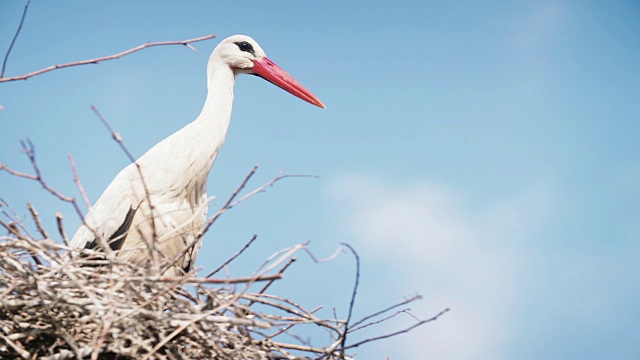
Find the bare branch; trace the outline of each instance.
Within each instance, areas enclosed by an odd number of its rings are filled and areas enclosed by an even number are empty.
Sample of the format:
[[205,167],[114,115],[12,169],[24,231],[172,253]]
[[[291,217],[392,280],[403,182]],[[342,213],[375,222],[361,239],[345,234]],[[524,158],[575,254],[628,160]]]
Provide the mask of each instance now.
[[68,157],[72,171],[73,175],[74,182],[75,182],[88,210],[90,210],[92,206],[89,200],[81,181],[80,181],[75,163],[73,156],[70,154],[68,154]]
[[65,246],[69,246],[69,241],[63,225],[63,216],[60,212],[56,212],[56,220],[59,233],[62,239]]
[[1,333],[0,334],[0,338],[5,342],[18,353],[19,353],[22,358],[25,359],[29,359],[30,355],[28,351],[27,351],[21,346],[15,343]]
[[0,170],[3,170],[8,173],[17,177],[33,180],[39,182],[44,189],[61,200],[70,203],[74,208],[80,217],[84,219],[84,215],[76,202],[75,198],[64,195],[48,185],[42,176],[41,171],[36,160],[35,145],[28,139],[21,141],[22,150],[29,159],[35,174],[36,175],[24,173],[10,168],[7,165],[0,163]]
[[251,282],[272,281],[282,279],[283,276],[280,274],[275,274],[273,275],[268,275],[245,277],[222,279],[196,278],[174,278],[170,277],[150,278],[148,277],[144,279],[148,281],[159,282],[182,282],[186,284],[226,284],[247,283]]
[[[290,259],[277,274],[280,275],[282,275],[287,268],[294,263],[297,259],[296,257],[291,257]],[[265,285],[258,293],[261,294],[263,294],[271,285],[275,281],[271,281]]]
[[256,172],[258,168],[258,165],[255,165],[249,173],[243,180],[240,185],[234,192],[225,203],[220,210],[209,219],[203,230],[202,235],[206,233],[210,227],[222,214],[230,208],[231,203],[243,189],[251,178]]
[[26,74],[13,77],[0,77],[0,83],[19,80],[25,80],[38,75],[58,69],[91,64],[97,64],[101,62],[116,59],[122,57],[149,47],[171,45],[183,45],[188,47],[193,50],[193,46],[188,45],[192,43],[215,38],[216,34],[209,35],[186,40],[157,42],[146,43],[122,52],[112,55],[91,59],[68,63],[55,65]]
[[408,304],[417,300],[421,300],[423,296],[417,295],[416,295],[404,301],[377,312],[367,316],[356,322],[351,325],[351,327],[357,326],[358,325],[366,321],[367,320],[382,314],[391,310],[398,307]]
[[349,326],[350,319],[351,319],[356,297],[359,284],[360,272],[360,261],[359,256],[352,246],[346,243],[341,243],[341,245],[345,246],[351,251],[355,258],[356,262],[356,271],[355,282],[354,286],[349,307],[348,314],[345,325],[345,331],[342,337],[341,345],[340,352],[341,350],[341,355],[344,359],[344,353],[345,347]]
[[30,3],[31,0],[27,0],[25,5],[21,19],[19,25],[15,34],[6,53],[2,66],[2,70],[0,72],[0,79],[4,77],[4,75],[6,68],[7,62],[13,47],[19,35],[26,17],[26,16]]
[[126,146],[123,142],[121,135],[112,128],[110,124],[107,120],[97,108],[95,105],[91,105],[90,107],[98,117],[108,130],[112,136],[113,139],[115,140],[132,163],[136,162],[135,158],[131,154]]
[[380,336],[369,338],[346,347],[343,349],[348,349],[357,347],[369,342],[375,341],[396,336],[403,333],[407,333],[412,330],[427,323],[435,321],[441,316],[450,310],[448,307],[433,317],[425,320],[420,321],[413,325],[402,330]]
[[233,201],[239,193],[246,185],[250,178],[254,175],[258,167],[256,164],[233,194],[216,214],[213,215],[207,222],[201,235],[204,235],[217,219],[224,213],[251,197],[261,192],[265,192],[267,188],[272,186],[277,182],[286,178],[318,178],[317,176],[311,175],[285,175],[283,170],[279,172],[277,176],[270,181],[244,195],[239,200]]
[[396,312],[390,315],[379,320],[373,321],[355,328],[351,327],[351,329],[347,332],[352,333],[358,330],[387,321],[388,320],[395,317],[400,314],[403,313],[407,314],[417,320],[421,321],[411,314],[409,309],[404,309]]
[[[158,238],[157,233],[157,229],[155,221],[155,207],[152,202],[149,190],[140,166],[139,164],[132,155],[124,143],[120,134],[113,129],[107,120],[97,108],[95,105],[91,105],[90,107],[109,131],[114,139],[129,159],[135,165],[144,189],[150,212],[150,216],[152,232],[152,237],[150,242],[145,236],[141,236],[147,247],[148,248],[151,261],[151,264],[155,267],[157,264],[155,244],[155,240]],[[108,252],[112,251],[105,243],[100,245]],[[101,242],[105,242],[103,238],[97,237]]]
[[43,227],[41,221],[38,211],[35,209],[31,203],[27,203],[27,207],[31,214],[34,220],[36,226],[38,230],[43,237],[44,239],[48,239],[49,235]]
[[206,276],[206,278],[208,278],[214,275],[222,269],[227,266],[234,260],[244,252],[257,238],[257,234],[254,234],[252,238],[246,243],[242,249],[237,252],[237,253],[216,269]]

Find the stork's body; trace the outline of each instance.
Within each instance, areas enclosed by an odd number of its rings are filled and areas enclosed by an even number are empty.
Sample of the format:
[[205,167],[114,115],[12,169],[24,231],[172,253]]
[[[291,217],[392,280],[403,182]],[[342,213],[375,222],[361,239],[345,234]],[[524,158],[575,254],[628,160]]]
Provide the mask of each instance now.
[[[152,244],[159,256],[158,262],[172,260],[172,265],[165,268],[164,275],[177,275],[192,268],[201,244],[198,239],[206,219],[207,207],[206,187],[209,172],[220,148],[223,144],[230,124],[235,76],[240,73],[254,74],[262,77],[310,103],[324,107],[318,99],[268,59],[254,40],[246,36],[238,35],[223,40],[214,50],[208,63],[208,93],[202,112],[195,120],[153,147],[136,161],[125,168],[117,175],[85,217],[85,222],[76,233],[71,242],[71,247],[98,249],[101,243],[108,243],[120,259],[139,264],[150,262],[148,244]],[[185,251],[186,244],[193,246]]]

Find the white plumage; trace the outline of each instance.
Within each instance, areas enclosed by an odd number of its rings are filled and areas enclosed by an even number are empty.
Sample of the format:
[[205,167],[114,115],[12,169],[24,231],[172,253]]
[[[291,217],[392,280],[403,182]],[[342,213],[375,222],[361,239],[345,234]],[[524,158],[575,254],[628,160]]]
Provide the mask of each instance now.
[[[100,243],[107,243],[116,252],[119,259],[139,264],[150,263],[148,243],[157,249],[158,264],[164,264],[164,275],[173,276],[189,271],[193,266],[202,243],[198,238],[206,221],[207,207],[206,189],[208,174],[220,148],[223,144],[229,127],[232,107],[235,76],[241,72],[260,76],[300,98],[320,107],[325,107],[322,102],[266,57],[264,52],[254,40],[245,35],[235,35],[222,41],[212,52],[207,68],[208,94],[200,115],[192,122],[154,146],[136,161],[123,169],[114,179],[91,209],[71,241],[71,247],[100,249]],[[192,246],[184,252],[186,244]]]

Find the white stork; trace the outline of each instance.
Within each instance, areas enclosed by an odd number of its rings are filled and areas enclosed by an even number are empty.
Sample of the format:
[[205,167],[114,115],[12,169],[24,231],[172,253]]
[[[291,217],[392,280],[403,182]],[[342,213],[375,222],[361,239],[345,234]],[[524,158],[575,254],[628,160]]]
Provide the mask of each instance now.
[[[207,207],[206,187],[209,172],[224,141],[229,127],[233,100],[233,89],[236,75],[244,73],[259,76],[300,98],[319,107],[326,108],[322,102],[292,77],[265,56],[264,50],[251,38],[243,35],[236,35],[223,40],[213,51],[208,62],[207,73],[208,94],[200,115],[192,122],[154,146],[132,164],[124,168],[113,180],[85,217],[83,225],[78,229],[71,242],[73,248],[101,250],[101,244],[106,244],[116,252],[118,259],[142,265],[150,263],[149,243],[157,250],[159,263],[168,260],[178,260],[164,267],[163,276],[175,276],[188,271],[192,268],[202,243],[198,238],[206,221]],[[195,245],[186,252],[184,247],[191,244]]]

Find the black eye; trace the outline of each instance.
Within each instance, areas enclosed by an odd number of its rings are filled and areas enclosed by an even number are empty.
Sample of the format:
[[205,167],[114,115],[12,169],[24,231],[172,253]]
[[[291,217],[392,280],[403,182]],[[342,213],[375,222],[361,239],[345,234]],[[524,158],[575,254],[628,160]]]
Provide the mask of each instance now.
[[236,42],[235,44],[238,46],[241,51],[248,52],[252,54],[255,54],[254,50],[251,44],[245,41],[241,41],[243,42]]

